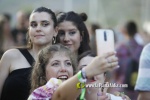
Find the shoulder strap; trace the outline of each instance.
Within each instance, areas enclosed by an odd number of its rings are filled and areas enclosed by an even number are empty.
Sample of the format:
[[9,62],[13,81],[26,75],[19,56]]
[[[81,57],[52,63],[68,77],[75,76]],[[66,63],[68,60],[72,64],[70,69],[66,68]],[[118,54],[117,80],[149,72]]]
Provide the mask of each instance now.
[[35,61],[34,59],[28,51],[27,49],[19,49],[21,48],[17,49],[20,51],[29,63],[31,66],[32,66]]

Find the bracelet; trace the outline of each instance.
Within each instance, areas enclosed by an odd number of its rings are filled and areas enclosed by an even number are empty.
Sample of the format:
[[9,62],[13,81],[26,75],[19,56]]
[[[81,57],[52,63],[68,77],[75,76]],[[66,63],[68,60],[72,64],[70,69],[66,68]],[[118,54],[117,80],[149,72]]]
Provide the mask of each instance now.
[[[77,74],[78,79],[81,83],[85,84],[87,80],[88,79],[84,79],[82,75],[82,72],[80,70]],[[80,100],[84,100],[86,90],[85,86],[84,88],[81,88],[81,91]]]
[[86,73],[83,67],[81,70],[81,74],[84,79],[87,79]]
[[77,75],[78,76],[78,80],[82,83],[86,83],[87,79],[84,79],[82,76],[82,72],[80,70]]

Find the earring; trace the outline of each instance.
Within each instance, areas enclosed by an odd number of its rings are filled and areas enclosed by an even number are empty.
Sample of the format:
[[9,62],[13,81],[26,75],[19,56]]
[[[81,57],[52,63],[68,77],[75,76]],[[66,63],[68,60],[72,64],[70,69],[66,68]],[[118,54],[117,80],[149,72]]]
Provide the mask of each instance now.
[[53,36],[52,41],[53,44],[57,43],[56,42],[56,38],[57,37]]

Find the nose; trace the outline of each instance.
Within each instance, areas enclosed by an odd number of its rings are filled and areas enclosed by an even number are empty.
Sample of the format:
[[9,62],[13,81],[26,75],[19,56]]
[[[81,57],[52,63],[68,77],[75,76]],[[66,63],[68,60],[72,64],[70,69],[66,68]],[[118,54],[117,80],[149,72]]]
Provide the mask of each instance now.
[[39,23],[36,28],[36,32],[41,32],[41,25]]
[[65,44],[66,43],[69,42],[69,38],[68,34],[65,34],[64,39]]
[[61,72],[66,72],[67,71],[65,65],[62,65],[61,68]]

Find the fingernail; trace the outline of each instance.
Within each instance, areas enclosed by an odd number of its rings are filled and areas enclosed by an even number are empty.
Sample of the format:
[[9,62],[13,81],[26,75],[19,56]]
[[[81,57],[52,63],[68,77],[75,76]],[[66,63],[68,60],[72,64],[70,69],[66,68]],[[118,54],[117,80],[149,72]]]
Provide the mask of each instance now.
[[97,95],[98,96],[102,96],[102,93],[98,92]]

